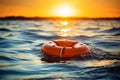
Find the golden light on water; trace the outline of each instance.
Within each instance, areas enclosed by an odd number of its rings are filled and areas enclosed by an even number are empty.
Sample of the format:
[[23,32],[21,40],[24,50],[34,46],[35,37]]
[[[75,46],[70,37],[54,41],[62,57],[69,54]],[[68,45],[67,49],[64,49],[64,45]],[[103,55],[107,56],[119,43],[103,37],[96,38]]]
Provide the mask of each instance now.
[[70,36],[71,36],[70,31],[71,33],[72,28],[64,28],[60,30],[60,36],[65,36],[63,37]]
[[60,30],[62,31],[60,32],[68,32],[72,30],[72,28],[65,28]]
[[75,33],[77,29],[76,30],[76,26],[74,26],[74,23],[70,21],[66,21],[68,20],[64,21],[58,21],[57,24],[59,26],[56,27],[58,31],[57,30],[57,35],[64,37],[70,37],[77,36],[77,34]]
[[60,21],[60,24],[64,25],[68,25],[68,22],[66,21]]
[[59,78],[56,78],[58,79],[54,79],[57,80],[63,80]]
[[116,62],[120,62],[119,60],[97,60],[99,61],[95,60],[91,60],[91,61],[84,62],[83,64],[86,66],[107,66],[107,64],[109,68],[109,65],[115,63]]

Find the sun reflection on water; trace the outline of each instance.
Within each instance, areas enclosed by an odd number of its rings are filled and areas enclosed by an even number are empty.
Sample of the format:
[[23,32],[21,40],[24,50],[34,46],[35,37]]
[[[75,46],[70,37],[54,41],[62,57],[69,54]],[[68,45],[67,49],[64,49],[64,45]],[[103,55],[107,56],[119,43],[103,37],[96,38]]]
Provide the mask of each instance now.
[[60,24],[64,25],[68,25],[68,22],[66,21],[60,21]]
[[59,31],[63,32],[68,32],[72,30],[72,28],[64,28]]
[[64,21],[60,21],[56,22],[57,28],[56,26],[57,30],[57,35],[63,37],[71,37],[79,35],[77,33],[76,35],[77,29],[77,27],[75,26],[73,21],[69,21],[65,20]]
[[57,80],[63,80],[59,78],[56,78],[58,79],[54,79]]

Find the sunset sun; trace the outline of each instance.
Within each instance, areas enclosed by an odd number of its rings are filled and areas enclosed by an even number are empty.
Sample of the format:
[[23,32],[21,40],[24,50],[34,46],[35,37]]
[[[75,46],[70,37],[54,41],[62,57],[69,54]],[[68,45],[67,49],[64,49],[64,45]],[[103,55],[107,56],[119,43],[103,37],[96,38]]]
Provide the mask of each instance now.
[[70,5],[66,4],[62,4],[62,5],[57,6],[55,10],[54,11],[55,15],[57,16],[66,17],[75,16],[75,9]]

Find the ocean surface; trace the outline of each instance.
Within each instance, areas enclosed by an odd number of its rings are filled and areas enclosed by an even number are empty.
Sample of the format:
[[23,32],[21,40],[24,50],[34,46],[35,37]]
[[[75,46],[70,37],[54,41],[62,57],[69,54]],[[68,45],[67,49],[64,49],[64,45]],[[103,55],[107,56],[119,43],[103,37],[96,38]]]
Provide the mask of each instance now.
[[[74,20],[70,21],[70,20],[66,21],[50,20],[40,20],[36,21],[32,20],[6,20],[2,21],[1,19],[0,24],[0,80],[120,80],[120,20]],[[67,39],[82,42],[89,46],[91,51],[89,54],[75,57],[67,60],[55,58],[56,57],[49,57],[44,55],[41,51],[41,47],[45,42],[53,40],[57,40],[55,39]]]

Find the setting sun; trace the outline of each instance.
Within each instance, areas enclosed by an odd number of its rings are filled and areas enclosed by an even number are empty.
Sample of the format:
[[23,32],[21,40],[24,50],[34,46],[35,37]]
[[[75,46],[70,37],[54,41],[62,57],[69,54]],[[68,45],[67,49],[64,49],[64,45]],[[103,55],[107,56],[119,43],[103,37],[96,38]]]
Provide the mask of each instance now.
[[59,5],[59,6],[55,8],[54,12],[56,16],[67,17],[71,16],[75,16],[75,10],[71,5],[65,4],[61,4],[63,5]]

